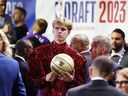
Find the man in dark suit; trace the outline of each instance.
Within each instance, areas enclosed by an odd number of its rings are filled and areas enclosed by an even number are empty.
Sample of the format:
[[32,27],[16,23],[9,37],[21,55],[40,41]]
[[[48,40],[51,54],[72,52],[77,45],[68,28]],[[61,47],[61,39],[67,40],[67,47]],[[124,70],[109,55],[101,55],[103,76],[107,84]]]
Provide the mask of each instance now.
[[125,39],[125,33],[120,29],[116,29],[112,31],[114,32],[111,33],[111,42],[112,46],[111,44],[112,48],[111,57],[117,64],[118,62],[118,65],[122,65],[124,67],[128,67],[128,49],[127,51],[125,44],[126,46]]
[[122,93],[118,90],[115,88],[111,86],[107,83],[107,79],[112,76],[114,67],[114,62],[112,60],[105,56],[98,56],[100,57],[96,57],[92,63],[92,64],[89,70],[89,73],[92,81],[90,83],[86,84],[73,88],[69,89],[66,95],[67,96],[128,96]]
[[18,61],[21,73],[23,80],[23,82],[25,85],[27,96],[34,96],[34,92],[33,94],[34,90],[32,90],[32,89],[28,81],[27,80],[28,65],[27,60],[26,62],[26,58],[28,54],[28,53],[32,51],[32,47],[33,47],[29,40],[23,40],[21,39],[17,41],[15,45],[16,53],[14,57],[14,59]]

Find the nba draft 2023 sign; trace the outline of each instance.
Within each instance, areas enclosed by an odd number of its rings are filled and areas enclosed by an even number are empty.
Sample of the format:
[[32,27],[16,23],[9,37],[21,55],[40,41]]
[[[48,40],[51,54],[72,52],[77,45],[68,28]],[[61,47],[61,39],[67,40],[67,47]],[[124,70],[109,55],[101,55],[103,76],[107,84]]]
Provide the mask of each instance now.
[[127,29],[128,23],[128,0],[7,0],[7,13],[11,14],[14,9],[15,6],[19,6],[23,7],[27,11],[27,15],[26,22],[30,30],[31,26],[32,28],[33,23],[35,20],[35,18],[43,18],[47,20],[49,25],[48,24],[47,32],[43,35],[45,35],[51,40],[53,39],[52,30],[52,21],[57,17],[62,16],[66,17],[72,21],[73,23],[73,29],[68,39],[69,42],[71,38],[71,37],[76,34],[78,33],[82,33],[87,35],[88,36],[90,40],[96,35],[103,35],[110,36],[110,33],[116,28],[120,28],[125,32],[126,36],[127,39],[128,37],[128,27]]
[[[74,35],[78,33],[82,33],[87,35],[88,36],[90,40],[96,35],[103,35],[110,36],[111,32],[116,28],[121,28],[125,33],[127,38],[128,32],[128,27],[127,29],[128,23],[128,4],[128,0],[46,0],[37,0],[37,1],[39,4],[37,10],[37,12],[41,12],[38,14],[36,14],[37,18],[42,17],[46,18],[50,25],[53,19],[54,20],[58,15],[66,17],[72,21],[73,23],[73,29],[70,36],[69,35],[68,41],[70,41],[70,38]],[[50,37],[50,34],[48,34],[52,31],[51,28],[53,26],[51,26],[46,34],[47,37]],[[40,9],[41,7],[46,11],[44,11]],[[58,6],[59,5],[61,6]]]

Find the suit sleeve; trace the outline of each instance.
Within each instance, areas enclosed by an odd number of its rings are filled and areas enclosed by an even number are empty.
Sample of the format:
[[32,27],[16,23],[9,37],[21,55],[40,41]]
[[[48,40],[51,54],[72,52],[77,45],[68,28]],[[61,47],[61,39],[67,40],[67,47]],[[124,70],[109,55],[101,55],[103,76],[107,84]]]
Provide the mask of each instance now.
[[13,88],[12,91],[12,96],[26,96],[26,90],[24,85],[22,81],[21,73],[19,72],[17,75],[17,77],[15,81],[14,82]]
[[70,93],[69,89],[66,94],[66,96],[71,96]]

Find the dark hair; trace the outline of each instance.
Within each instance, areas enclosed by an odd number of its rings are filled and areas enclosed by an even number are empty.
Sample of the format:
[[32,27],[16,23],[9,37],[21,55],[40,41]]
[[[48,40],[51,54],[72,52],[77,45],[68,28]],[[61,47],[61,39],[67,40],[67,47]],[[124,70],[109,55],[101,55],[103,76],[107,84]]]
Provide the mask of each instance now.
[[20,39],[16,42],[15,46],[15,50],[19,53],[17,54],[24,54],[22,55],[26,54],[24,52],[25,47],[26,48],[33,47],[29,44],[31,44],[28,40]]
[[16,7],[14,8],[20,10],[23,14],[25,17],[27,13],[25,9],[21,7]]
[[109,75],[114,69],[114,63],[111,59],[106,56],[99,56],[97,57],[93,60],[92,65],[93,66],[99,71],[101,75],[105,77]]
[[120,34],[121,34],[122,38],[125,39],[125,34],[122,30],[117,28],[118,29],[116,29],[112,31]]

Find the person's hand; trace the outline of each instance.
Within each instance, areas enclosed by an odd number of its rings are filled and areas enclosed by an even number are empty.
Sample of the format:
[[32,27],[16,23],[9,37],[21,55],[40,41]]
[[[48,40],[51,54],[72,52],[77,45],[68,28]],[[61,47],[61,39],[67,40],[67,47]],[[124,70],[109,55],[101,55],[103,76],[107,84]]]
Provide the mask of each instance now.
[[11,24],[5,24],[2,30],[4,33],[11,32],[12,32],[13,28],[12,28]]
[[59,79],[63,80],[64,81],[69,82],[73,80],[74,78],[75,72],[74,70],[72,74],[71,74],[67,72],[62,73],[59,77]]
[[57,75],[55,73],[51,72],[47,74],[46,77],[46,81],[53,82],[57,77]]

